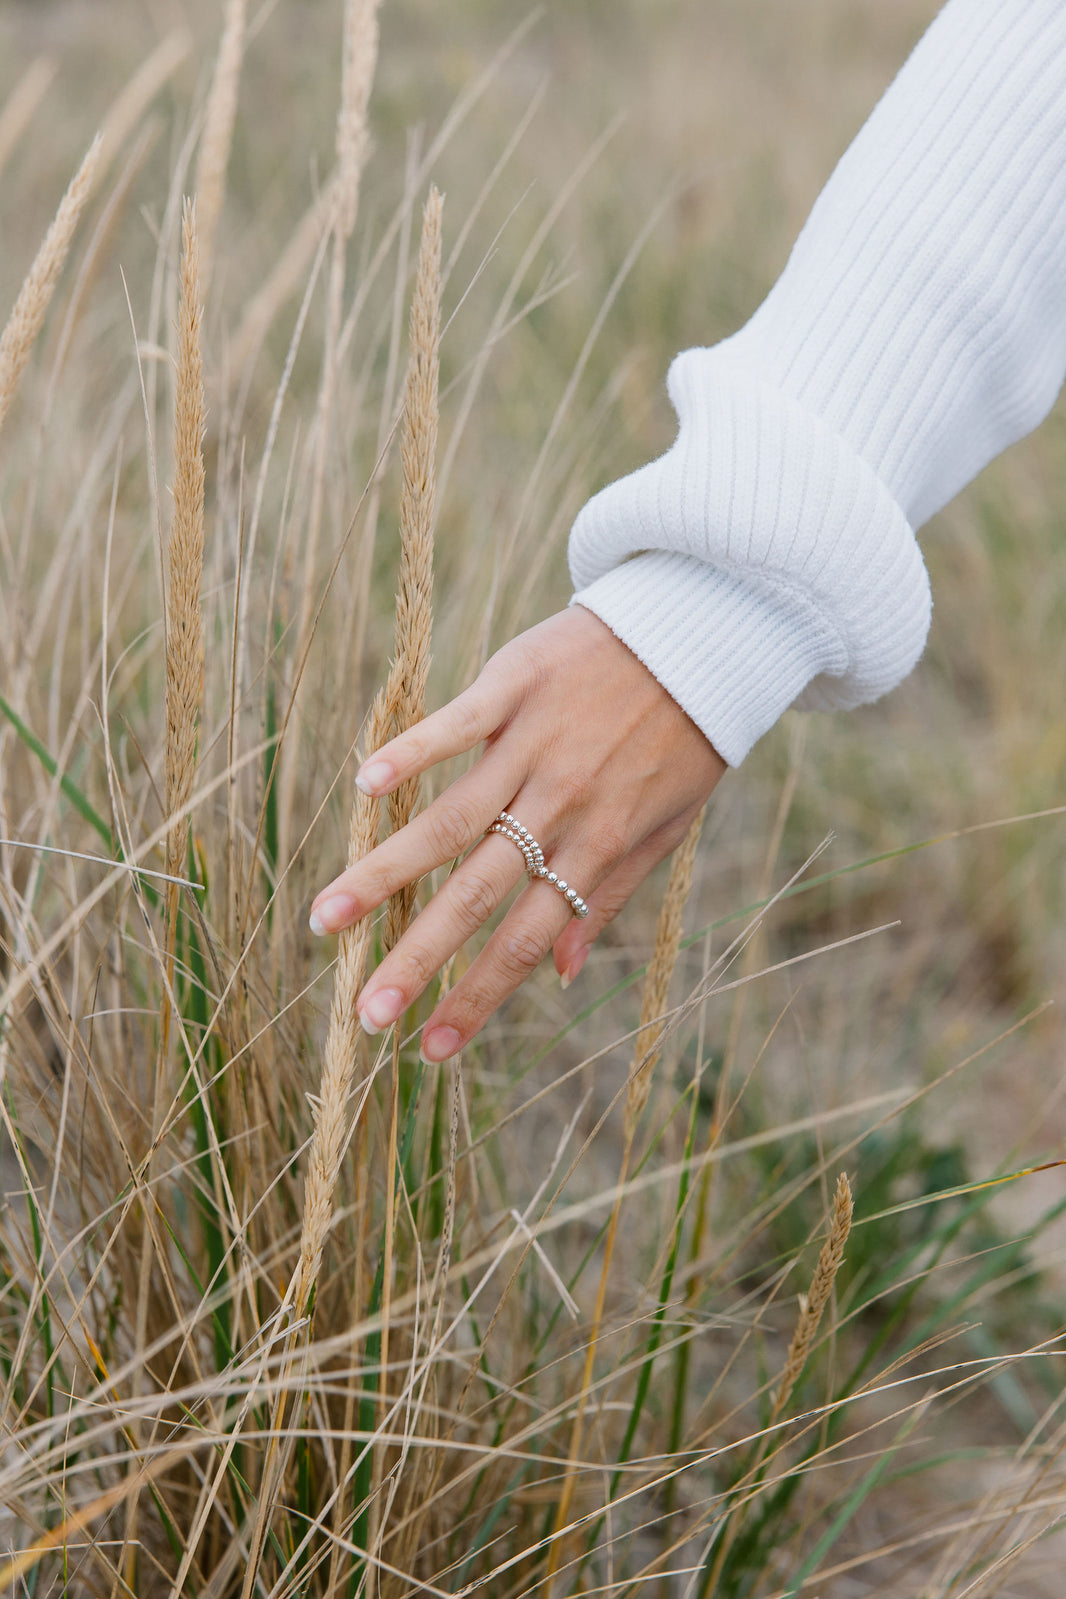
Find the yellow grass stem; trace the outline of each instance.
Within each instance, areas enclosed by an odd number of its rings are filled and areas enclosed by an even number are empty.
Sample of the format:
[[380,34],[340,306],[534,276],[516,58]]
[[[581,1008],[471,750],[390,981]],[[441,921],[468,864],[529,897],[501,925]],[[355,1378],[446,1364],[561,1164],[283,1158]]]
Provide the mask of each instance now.
[[[361,174],[368,143],[366,120],[378,49],[378,0],[346,0],[343,31],[341,99],[335,136],[336,174],[333,190],[332,247],[327,290],[324,348],[317,400],[308,517],[303,553],[303,571],[294,637],[296,660],[305,658],[316,613],[317,562],[324,511],[340,362],[347,251],[357,216]],[[280,849],[286,855],[300,755],[302,717],[296,697],[299,682],[293,692],[290,735],[282,751],[278,796]]]
[[[206,422],[201,341],[202,310],[195,203],[187,198],[183,204],[175,404],[173,516],[167,552],[167,581],[165,611],[165,711],[164,796],[167,814],[172,820],[166,838],[166,872],[171,878],[182,875],[190,825],[187,807],[195,782],[200,705],[203,679],[203,624],[201,602],[204,548],[205,465],[203,448]],[[172,881],[167,886],[164,965],[157,1062],[153,1090],[150,1131],[153,1141],[160,1127],[167,1091],[170,1030],[175,963],[179,885]],[[139,1352],[146,1346],[153,1268],[160,1254],[151,1229],[146,1227],[141,1246],[135,1334]],[[122,1565],[128,1584],[134,1581],[140,1501],[132,1500],[128,1507]],[[137,1386],[143,1380],[143,1366],[138,1369]],[[131,1454],[131,1470],[138,1456]]]
[[[424,207],[416,283],[410,313],[410,354],[406,378],[401,452],[402,480],[400,522],[401,544],[400,574],[396,604],[394,676],[396,705],[394,733],[400,733],[424,718],[433,618],[433,558],[436,503],[435,467],[439,411],[439,371],[442,197],[434,185]],[[393,947],[405,931],[412,913],[418,884],[408,884],[389,900],[384,939],[386,950]],[[390,826],[394,833],[406,825],[420,806],[422,786],[418,776],[405,780],[389,797]]]
[[47,56],[39,56],[31,62],[0,110],[0,173],[4,167],[52,82],[56,71],[56,63]]
[[101,141],[98,134],[91,145],[60,203],[54,219],[24,281],[0,339],[0,425],[1,429],[51,301],[79,219],[90,194],[100,155]]
[[112,103],[101,125],[101,173],[109,166],[150,104],[188,54],[191,47],[191,38],[186,30],[179,27],[168,33],[140,66]]
[[[355,1002],[363,983],[371,937],[371,919],[365,918],[340,934],[324,1062],[317,1101],[313,1106],[314,1126],[305,1185],[299,1261],[296,1272],[293,1300],[296,1317],[304,1315],[318,1272],[332,1215],[334,1189],[348,1135],[347,1109],[355,1069],[358,1041],[362,1034]],[[380,801],[357,790],[352,811],[348,855],[351,867],[377,844]],[[365,735],[365,753],[368,757],[390,737],[393,709],[387,688],[376,696]]]
[[246,0],[228,0],[222,36],[206,109],[195,180],[201,252],[201,276],[205,294],[213,266],[215,237],[224,199],[226,171],[228,165],[237,110],[238,93],[246,31]]
[[292,230],[281,254],[259,288],[250,298],[243,312],[232,342],[234,372],[241,372],[257,352],[275,317],[297,290],[329,225],[334,207],[334,181],[322,190]]
[[[204,441],[206,421],[201,343],[202,305],[195,203],[186,199],[183,211],[175,414],[173,518],[169,543],[166,615],[166,717],[165,798],[168,815],[174,816],[187,805],[195,781],[199,717],[203,675],[203,624],[201,603],[204,551],[204,509],[205,487]],[[169,875],[181,875],[190,826],[187,814],[176,818],[167,839],[166,870]]]
[[667,889],[659,914],[654,947],[643,985],[640,1022],[625,1102],[624,1121],[626,1144],[631,1143],[637,1123],[646,1105],[666,1023],[665,1014],[669,989],[681,941],[683,914],[691,889],[695,861],[706,812],[704,807],[695,819],[673,857]]
[[608,1227],[594,1313],[571,1435],[567,1469],[555,1516],[555,1537],[549,1549],[546,1594],[551,1599],[553,1581],[565,1555],[566,1539],[561,1535],[571,1512],[583,1439],[586,1402],[593,1385],[595,1359],[602,1325],[609,1276],[637,1126],[648,1097],[665,1024],[664,1014],[681,938],[683,913],[690,893],[695,860],[705,814],[705,807],[696,817],[673,857],[667,889],[659,912],[653,954],[646,973],[642,993],[641,1016],[625,1099],[623,1148],[617,1192]]

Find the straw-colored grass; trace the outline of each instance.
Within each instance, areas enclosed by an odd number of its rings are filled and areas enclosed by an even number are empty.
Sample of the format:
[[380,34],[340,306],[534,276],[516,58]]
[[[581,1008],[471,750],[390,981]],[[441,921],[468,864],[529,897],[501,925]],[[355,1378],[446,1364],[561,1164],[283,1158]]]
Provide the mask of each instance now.
[[[747,1],[553,9],[520,27],[501,5],[382,7],[367,1],[182,6],[188,33],[166,34],[167,10],[116,0],[107,8],[9,7],[0,59],[0,300],[21,306],[2,343],[8,396],[0,456],[0,1592],[86,1599],[406,1599],[411,1594],[759,1599],[909,1594],[1060,1599],[1066,1476],[1062,1348],[1061,986],[1066,556],[1055,508],[1066,473],[1061,417],[987,475],[926,534],[938,612],[928,661],[887,705],[769,737],[602,937],[565,991],[548,963],[448,1066],[420,1062],[417,1028],[472,956],[464,949],[385,1038],[364,1035],[354,1004],[366,977],[415,912],[415,888],[331,943],[306,931],[311,895],[446,785],[452,766],[380,805],[354,788],[356,762],[465,684],[509,631],[566,603],[564,533],[587,492],[670,441],[661,376],[674,349],[728,332],[767,288],[830,162],[935,4]],[[74,215],[40,247],[51,210],[98,125],[104,142]]]
[[195,182],[203,282],[209,283],[214,253],[215,237],[224,202],[225,182],[237,112],[239,86],[247,23],[247,0],[228,0],[218,55],[204,117],[204,125],[199,148]]
[[168,545],[168,574],[165,621],[166,641],[165,680],[166,735],[165,750],[165,803],[172,823],[167,842],[166,869],[169,876],[179,876],[185,861],[190,821],[186,810],[195,782],[204,654],[201,594],[203,576],[205,479],[204,446],[206,415],[201,338],[203,312],[195,206],[186,201],[183,211],[175,412],[173,518]]
[[6,418],[35,341],[40,332],[84,207],[89,197],[100,153],[100,141],[98,137],[93,142],[66,190],[50,228],[36,255],[0,336],[0,430]]

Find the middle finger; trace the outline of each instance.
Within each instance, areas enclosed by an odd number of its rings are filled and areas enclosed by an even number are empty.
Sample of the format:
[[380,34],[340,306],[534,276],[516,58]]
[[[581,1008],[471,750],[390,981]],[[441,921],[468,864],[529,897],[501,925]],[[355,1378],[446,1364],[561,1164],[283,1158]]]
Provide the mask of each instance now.
[[518,786],[512,762],[494,748],[418,815],[321,890],[312,904],[312,928],[317,932],[337,932],[376,909],[397,890],[471,848]]

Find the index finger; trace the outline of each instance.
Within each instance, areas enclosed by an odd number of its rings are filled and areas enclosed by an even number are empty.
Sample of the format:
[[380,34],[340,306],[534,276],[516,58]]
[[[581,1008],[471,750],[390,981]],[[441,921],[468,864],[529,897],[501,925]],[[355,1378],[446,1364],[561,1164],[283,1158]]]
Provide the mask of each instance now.
[[444,706],[373,752],[356,773],[355,783],[361,791],[372,796],[385,796],[406,779],[417,775],[441,761],[474,748],[500,726],[514,706],[515,687],[498,674],[486,669],[473,684]]

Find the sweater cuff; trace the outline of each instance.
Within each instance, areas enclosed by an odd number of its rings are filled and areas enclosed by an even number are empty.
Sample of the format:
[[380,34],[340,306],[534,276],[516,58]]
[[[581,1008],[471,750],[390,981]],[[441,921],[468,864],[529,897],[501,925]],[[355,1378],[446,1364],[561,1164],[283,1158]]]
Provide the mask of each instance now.
[[880,478],[835,430],[787,395],[738,368],[721,349],[686,351],[672,366],[668,386],[681,425],[676,443],[665,456],[602,491],[587,504],[575,522],[568,551],[577,600],[602,618],[654,672],[730,764],[735,764],[791,703],[807,709],[845,708],[878,698],[907,676],[923,649],[932,610],[927,576],[912,528]]
[[830,621],[804,595],[726,572],[694,557],[663,551],[650,551],[629,559],[574,594],[572,601],[595,613],[635,654],[702,731],[727,765],[738,766],[756,741],[821,673],[838,674],[846,662],[845,648]]

